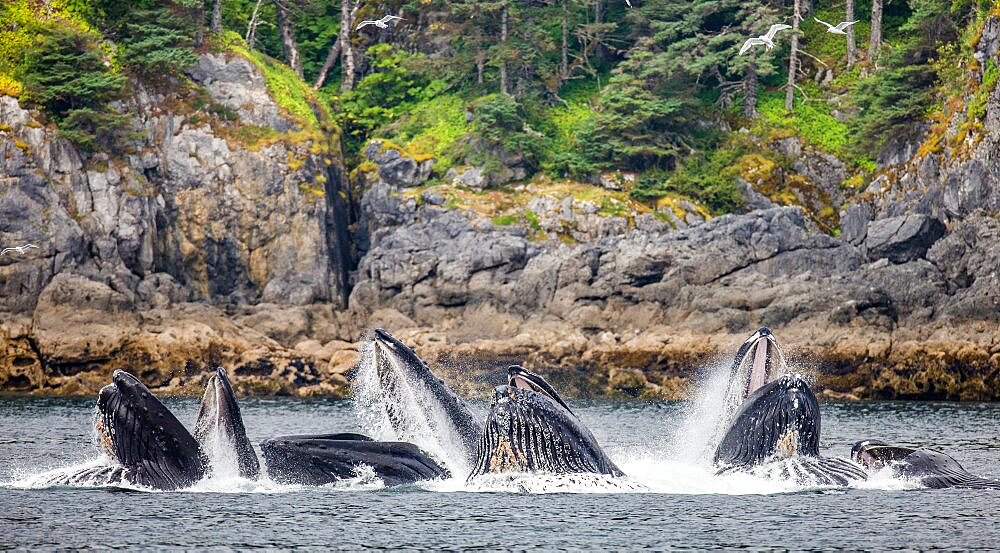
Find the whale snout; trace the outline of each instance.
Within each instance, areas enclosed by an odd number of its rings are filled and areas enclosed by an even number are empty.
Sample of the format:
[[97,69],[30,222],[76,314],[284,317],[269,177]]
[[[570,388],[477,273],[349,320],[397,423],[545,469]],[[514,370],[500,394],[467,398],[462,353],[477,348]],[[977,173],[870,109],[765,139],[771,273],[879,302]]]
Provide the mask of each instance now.
[[788,391],[795,391],[809,388],[809,384],[804,376],[798,373],[787,373],[774,380],[778,385],[779,388]]

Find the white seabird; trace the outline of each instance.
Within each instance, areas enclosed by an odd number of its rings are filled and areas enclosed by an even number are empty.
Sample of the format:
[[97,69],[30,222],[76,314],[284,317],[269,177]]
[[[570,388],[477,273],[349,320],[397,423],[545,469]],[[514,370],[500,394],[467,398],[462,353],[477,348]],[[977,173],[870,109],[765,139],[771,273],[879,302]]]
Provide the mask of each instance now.
[[391,15],[386,15],[378,20],[364,20],[360,22],[356,29],[357,30],[369,25],[374,25],[379,28],[383,29],[388,27],[387,23],[396,20],[402,20],[403,18],[399,16]]
[[32,248],[39,249],[39,247],[35,245],[31,244],[27,244],[8,248],[4,248],[0,253],[1,256],[9,252],[16,252],[23,255],[27,250]]
[[778,31],[793,28],[789,25],[785,24],[774,24],[769,29],[767,33],[758,37],[753,37],[746,40],[739,51],[739,55],[742,55],[754,46],[761,45],[765,45],[766,50],[770,50],[774,47],[773,38]]
[[848,27],[858,22],[859,20],[847,22],[842,22],[835,26],[834,26],[815,17],[814,18],[816,21],[826,26],[828,34],[829,33],[845,35],[847,34],[845,30]]

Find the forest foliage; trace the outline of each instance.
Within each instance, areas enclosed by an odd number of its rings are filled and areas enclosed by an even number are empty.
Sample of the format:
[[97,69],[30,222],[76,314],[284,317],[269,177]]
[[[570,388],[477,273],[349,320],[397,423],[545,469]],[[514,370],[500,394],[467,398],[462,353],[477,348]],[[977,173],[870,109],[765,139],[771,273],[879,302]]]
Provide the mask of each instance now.
[[[875,154],[892,140],[918,137],[951,97],[980,99],[996,84],[997,64],[978,67],[971,54],[984,20],[997,3],[983,0],[633,0],[631,8],[622,0],[166,0],[8,0],[0,5],[0,92],[15,95],[41,108],[70,138],[91,149],[111,146],[100,139],[122,122],[113,104],[127,93],[130,77],[165,86],[181,82],[201,51],[228,44],[230,49],[288,65],[279,76],[299,89],[312,84],[339,121],[349,163],[357,164],[368,140],[382,137],[403,144],[411,152],[437,158],[436,179],[453,166],[475,164],[490,170],[513,158],[533,172],[591,182],[603,171],[635,172],[634,199],[653,202],[668,193],[688,196],[721,213],[739,205],[738,170],[750,154],[782,163],[769,147],[773,140],[795,135],[805,146],[840,157],[859,180],[871,175]],[[772,23],[790,23],[796,5],[802,14],[797,50],[791,51],[791,30],[779,33],[774,50],[755,49],[743,57],[737,53],[745,38],[763,33]],[[836,23],[845,19],[848,6],[856,16],[851,55],[847,36],[828,34],[813,17]],[[405,19],[384,29],[371,26],[355,32],[358,20],[399,13]],[[296,104],[290,95],[287,107],[306,119],[312,106]],[[964,114],[972,128],[983,108],[972,105]],[[977,71],[985,77],[971,84],[961,77]],[[798,62],[791,80],[788,73],[792,57]],[[878,23],[872,20],[873,7],[882,14]]]

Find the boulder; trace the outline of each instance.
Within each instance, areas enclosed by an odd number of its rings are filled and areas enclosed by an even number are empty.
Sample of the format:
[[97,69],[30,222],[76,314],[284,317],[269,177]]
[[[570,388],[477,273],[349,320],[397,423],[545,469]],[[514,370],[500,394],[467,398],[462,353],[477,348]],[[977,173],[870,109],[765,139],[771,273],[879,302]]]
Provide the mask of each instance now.
[[430,176],[434,162],[433,158],[419,161],[407,155],[395,147],[378,140],[373,140],[366,146],[365,153],[370,161],[376,164],[379,178],[391,186],[398,188],[407,188],[422,185]]
[[929,216],[913,214],[874,220],[867,225],[867,234],[864,243],[867,258],[872,261],[885,258],[894,263],[903,263],[922,258],[933,244],[944,235],[946,229],[943,223]]
[[485,189],[489,184],[489,180],[485,173],[483,168],[474,167],[467,167],[461,170],[452,168],[446,175],[446,179],[450,179],[451,183],[457,186],[461,186],[478,190]]
[[841,226],[841,238],[851,244],[859,247],[866,239],[868,230],[868,225],[872,218],[873,212],[871,205],[864,203],[856,203],[848,206],[842,213],[840,218]]

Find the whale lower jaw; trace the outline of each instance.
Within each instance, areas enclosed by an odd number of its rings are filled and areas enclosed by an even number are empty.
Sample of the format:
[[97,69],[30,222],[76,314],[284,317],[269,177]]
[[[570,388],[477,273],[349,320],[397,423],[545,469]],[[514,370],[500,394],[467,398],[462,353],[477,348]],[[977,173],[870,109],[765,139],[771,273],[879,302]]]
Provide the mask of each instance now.
[[716,474],[730,474],[736,472],[743,472],[762,478],[792,482],[799,486],[847,486],[854,482],[867,480],[867,474],[862,467],[850,461],[844,459],[808,456],[795,456],[786,458],[779,458],[750,467],[731,466],[720,469]]
[[978,489],[1000,490],[1000,481],[978,477],[963,471],[942,471],[941,473],[925,476],[918,478],[919,482],[925,487],[938,489],[943,488],[955,488]]
[[448,476],[448,471],[415,445],[404,442],[380,442],[359,434],[342,433],[338,434],[288,436],[272,438],[261,443],[261,451],[266,463],[268,476],[274,481],[289,484],[312,485],[324,485],[356,477],[367,468],[387,486],[392,486]]

